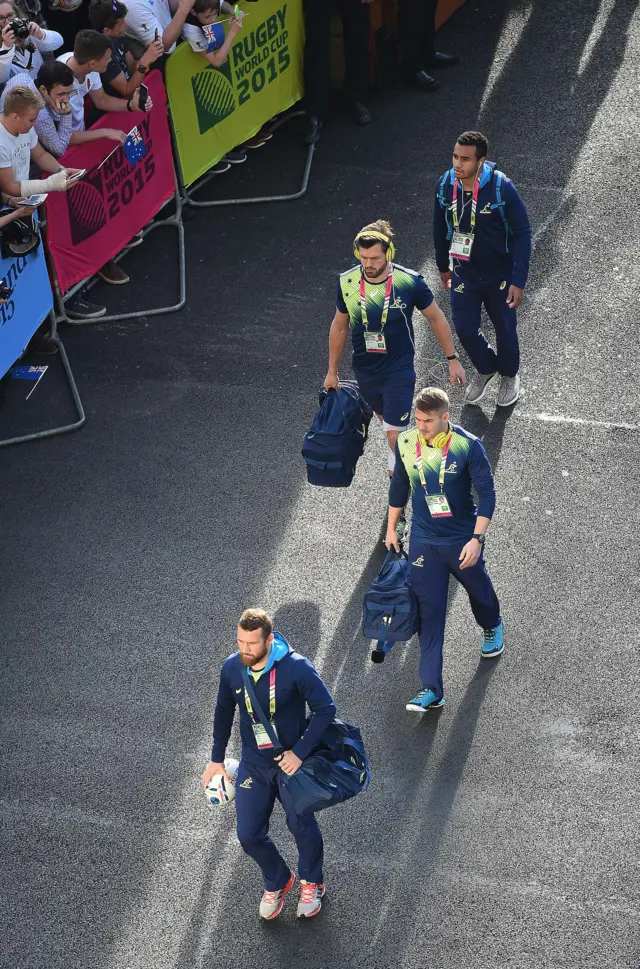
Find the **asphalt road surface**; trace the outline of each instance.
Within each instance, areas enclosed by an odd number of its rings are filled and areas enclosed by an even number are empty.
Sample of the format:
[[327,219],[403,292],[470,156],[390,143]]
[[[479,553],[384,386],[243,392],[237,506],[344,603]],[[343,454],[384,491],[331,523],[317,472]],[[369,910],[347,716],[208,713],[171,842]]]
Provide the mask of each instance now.
[[[304,967],[308,969],[494,969],[616,969],[640,966],[638,575],[638,120],[640,17],[635,0],[470,0],[440,34],[440,47],[460,51],[462,66],[442,74],[439,94],[421,94],[394,83],[372,101],[375,123],[358,130],[338,113],[318,144],[308,195],[294,204],[200,210],[187,227],[189,306],[177,315],[63,330],[89,419],[80,433],[2,451],[2,789],[0,801],[3,969],[171,969]],[[478,408],[462,407],[462,391],[452,391],[454,418],[483,438],[495,470],[498,506],[486,552],[507,625],[507,648],[498,663],[479,663],[480,638],[464,595],[452,589],[445,651],[446,709],[421,718],[403,708],[417,688],[417,642],[395,648],[382,668],[373,666],[359,628],[362,594],[381,561],[386,495],[384,441],[376,427],[351,489],[325,491],[307,486],[300,449],[324,372],[337,273],[350,265],[350,240],[365,221],[388,216],[396,229],[399,262],[423,270],[445,309],[430,238],[432,190],[461,128],[486,129],[493,159],[514,179],[529,208],[537,241],[527,300],[520,314],[524,394],[512,413],[496,413],[494,394]],[[218,666],[234,648],[235,622],[248,603],[273,610],[279,630],[314,661],[335,695],[341,715],[363,726],[375,777],[368,793],[325,815],[327,900],[319,918],[298,925],[292,900],[273,925],[257,919],[261,878],[234,838],[234,810],[207,810],[198,779],[208,756]],[[293,125],[204,195],[296,190],[304,157]],[[158,306],[173,299],[174,240],[167,231],[127,256],[132,286],[98,291],[113,305]],[[419,381],[443,382],[440,354],[429,329],[419,323]],[[272,833],[293,865],[293,844],[277,809]],[[40,386],[33,406],[67,406],[48,397]]]

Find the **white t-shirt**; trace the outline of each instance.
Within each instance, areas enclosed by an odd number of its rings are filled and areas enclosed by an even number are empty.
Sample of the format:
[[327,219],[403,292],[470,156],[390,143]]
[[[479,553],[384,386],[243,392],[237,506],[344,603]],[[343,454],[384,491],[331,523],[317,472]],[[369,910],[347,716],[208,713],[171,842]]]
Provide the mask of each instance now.
[[[89,72],[81,84],[74,76],[74,85],[69,100],[72,110],[72,129],[75,131],[85,131],[84,108],[84,98],[89,92],[102,88],[100,76],[97,72]],[[56,59],[66,64],[73,55],[73,52],[67,52]]]
[[13,168],[14,176],[16,182],[24,181],[29,179],[30,163],[30,154],[32,149],[38,145],[38,138],[34,127],[26,134],[13,135],[6,129],[0,119],[0,169]]
[[[165,28],[171,23],[173,17],[168,0],[128,0],[125,21],[128,28],[147,47],[154,41],[156,29],[161,40]],[[175,49],[174,43],[169,52]]]

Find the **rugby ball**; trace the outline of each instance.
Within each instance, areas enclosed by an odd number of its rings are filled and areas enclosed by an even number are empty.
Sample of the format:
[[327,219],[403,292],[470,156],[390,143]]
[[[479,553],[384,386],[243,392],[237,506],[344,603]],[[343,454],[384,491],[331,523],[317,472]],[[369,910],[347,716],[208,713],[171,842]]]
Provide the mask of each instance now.
[[210,805],[215,806],[228,803],[235,799],[235,780],[239,767],[239,763],[236,759],[230,758],[225,758],[224,765],[231,781],[222,774],[216,774],[212,777],[207,786],[205,791],[205,795]]

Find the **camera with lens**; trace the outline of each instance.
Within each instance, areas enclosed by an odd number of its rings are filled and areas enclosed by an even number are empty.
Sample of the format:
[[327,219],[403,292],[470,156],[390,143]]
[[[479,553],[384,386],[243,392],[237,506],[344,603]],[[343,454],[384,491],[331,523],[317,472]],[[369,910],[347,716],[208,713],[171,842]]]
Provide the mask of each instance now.
[[23,39],[29,37],[29,21],[20,18],[16,18],[9,22],[8,25],[18,39]]

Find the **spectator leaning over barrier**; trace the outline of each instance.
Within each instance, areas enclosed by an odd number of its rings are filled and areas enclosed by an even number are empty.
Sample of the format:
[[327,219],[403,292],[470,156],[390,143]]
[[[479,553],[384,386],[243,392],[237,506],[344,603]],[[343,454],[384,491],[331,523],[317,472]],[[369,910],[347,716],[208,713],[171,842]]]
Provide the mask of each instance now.
[[[112,56],[105,72],[101,74],[102,85],[106,93],[115,97],[129,98],[145,80],[151,66],[165,53],[161,41],[154,41],[141,57],[137,64],[130,50],[129,41],[124,36],[127,7],[118,0],[90,0],[89,16],[93,29],[107,37],[112,45]],[[143,243],[143,231],[135,235],[129,244],[128,249]]]
[[[43,63],[42,54],[56,50],[63,46],[63,37],[55,31],[44,29],[35,22],[30,22],[27,14],[13,2],[0,2],[0,28],[2,32],[2,46],[0,50],[0,85],[4,84],[10,77],[18,73],[28,72],[34,78]],[[25,32],[20,31],[17,35],[9,24],[21,19]]]
[[[84,107],[84,98],[88,94],[98,109],[107,113],[135,112],[139,110],[139,90],[135,91],[133,95],[126,100],[106,94],[102,87],[100,75],[105,73],[112,55],[111,43],[109,39],[93,30],[82,30],[76,37],[73,51],[62,54],[56,59],[69,67],[74,77],[74,87],[70,99],[73,132],[70,145],[81,144],[102,137],[113,138],[124,144],[127,135],[119,130],[115,138],[115,129],[102,129],[102,132],[85,130]],[[149,98],[145,110],[149,111],[153,105]],[[105,130],[114,134],[104,134]]]
[[[44,104],[42,96],[31,87],[17,85],[6,95],[0,117],[0,191],[7,196],[10,205],[16,205],[32,195],[67,190],[67,177],[77,170],[63,168],[58,160],[45,150],[39,142],[34,128],[37,117]],[[44,173],[50,173],[45,179],[30,179],[29,175],[32,162]],[[24,213],[29,217],[34,209]]]
[[165,53],[171,53],[175,48],[192,5],[193,0],[178,0],[173,14],[168,0],[129,0],[127,7],[126,24],[128,29],[146,49],[158,38],[162,43]]
[[[38,91],[43,98],[45,103],[36,120],[35,129],[39,140],[50,153],[57,157],[61,157],[70,145],[73,132],[70,99],[74,84],[74,77],[67,65],[59,61],[46,60],[42,65],[34,81],[27,73],[16,75],[9,80],[0,99],[0,110],[7,93],[17,85],[26,85]],[[99,140],[104,137],[122,143],[123,133],[117,129],[102,128],[85,132],[87,136],[86,140]]]
[[151,67],[165,53],[161,40],[153,41],[137,62],[131,53],[129,42],[124,36],[127,7],[118,0],[91,0],[89,7],[89,17],[93,29],[109,39],[112,49],[112,55],[105,72],[101,74],[103,88],[107,94],[117,97],[130,98],[145,78]]
[[[17,85],[6,95],[0,119],[0,190],[11,197],[22,199],[35,194],[67,190],[67,175],[75,173],[77,169],[65,169],[39,142],[34,128],[39,112],[44,106],[44,98],[30,87]],[[48,178],[31,180],[28,173],[32,162],[44,173],[51,173]]]
[[17,74],[8,81],[0,100],[1,110],[7,94],[17,86],[26,86],[40,94],[45,102],[39,113],[34,126],[39,141],[54,157],[60,157],[66,150],[70,142],[72,132],[69,99],[73,86],[73,76],[70,70],[61,62],[46,60],[42,65],[34,81],[27,73]]
[[[105,137],[119,141],[122,145],[126,140],[126,133],[115,129],[99,129],[85,130],[84,107],[85,95],[89,94],[94,104],[102,111],[110,113],[139,110],[139,89],[127,100],[108,95],[103,91],[100,74],[105,72],[112,55],[111,43],[107,37],[92,30],[83,30],[77,35],[73,51],[60,56],[57,60],[69,66],[74,78],[74,87],[69,101],[72,113],[72,129],[71,145],[79,144]],[[68,318],[81,320],[92,319],[105,315],[107,308],[86,302],[84,287],[67,302],[66,310]],[[129,276],[113,261],[109,261],[98,273],[105,282],[115,285],[121,285],[129,282]],[[144,111],[151,111],[152,101],[149,97]]]
[[[182,36],[190,45],[194,52],[204,57],[211,66],[219,68],[226,62],[234,40],[242,27],[244,12],[240,11],[240,16],[234,16],[235,12],[234,7],[225,0],[195,0],[191,8],[182,31]],[[265,128],[261,128],[255,135],[225,155],[223,159],[232,164],[237,164],[246,161],[247,155],[245,149],[256,149],[261,147],[272,137],[272,133]],[[229,15],[229,25],[226,37],[222,23],[217,23],[217,18],[223,13]]]

